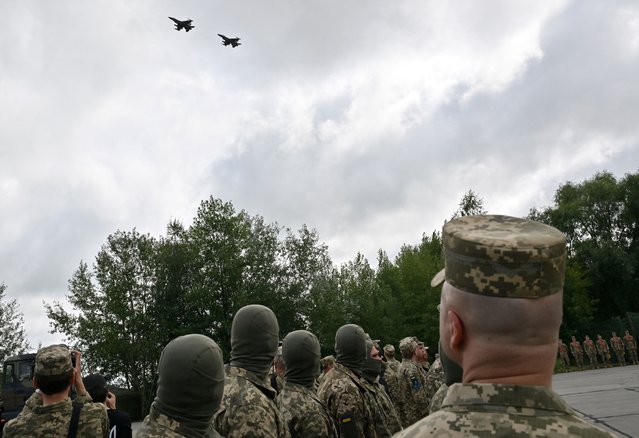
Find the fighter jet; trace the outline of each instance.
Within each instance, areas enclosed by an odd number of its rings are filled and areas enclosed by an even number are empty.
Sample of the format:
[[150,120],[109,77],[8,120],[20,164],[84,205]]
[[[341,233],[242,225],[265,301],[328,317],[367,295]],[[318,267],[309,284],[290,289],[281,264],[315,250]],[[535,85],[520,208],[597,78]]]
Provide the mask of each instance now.
[[217,34],[223,39],[222,44],[225,46],[231,45],[234,48],[242,44],[239,42],[240,38],[229,38],[221,34]]
[[175,29],[178,31],[185,29],[186,33],[195,27],[191,24],[192,20],[190,19],[182,21],[172,17],[167,17],[170,18],[175,24]]

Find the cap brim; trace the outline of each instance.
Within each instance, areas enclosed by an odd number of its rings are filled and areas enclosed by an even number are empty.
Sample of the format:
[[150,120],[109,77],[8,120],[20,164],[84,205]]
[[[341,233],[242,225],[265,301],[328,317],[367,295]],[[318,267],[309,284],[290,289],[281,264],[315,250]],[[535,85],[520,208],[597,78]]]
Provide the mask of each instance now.
[[445,278],[445,268],[444,268],[435,275],[431,281],[431,287],[437,287],[439,286],[444,282]]

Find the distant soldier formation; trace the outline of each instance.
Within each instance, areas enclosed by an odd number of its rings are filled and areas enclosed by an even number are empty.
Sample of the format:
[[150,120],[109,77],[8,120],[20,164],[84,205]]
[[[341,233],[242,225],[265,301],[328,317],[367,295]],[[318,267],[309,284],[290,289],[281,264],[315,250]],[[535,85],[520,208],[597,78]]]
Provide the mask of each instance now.
[[[221,348],[210,337],[200,334],[181,335],[167,344],[159,357],[157,391],[137,438],[221,437],[282,438],[322,437],[331,438],[367,438],[445,436],[547,436],[549,431],[558,436],[611,437],[609,433],[582,419],[551,389],[553,363],[557,348],[563,365],[570,366],[569,350],[581,370],[585,351],[591,366],[609,363],[609,347],[599,334],[595,343],[587,335],[582,345],[574,335],[568,347],[558,337],[561,322],[566,238],[554,228],[525,219],[487,215],[455,218],[444,226],[442,236],[446,266],[431,282],[431,287],[441,287],[438,355],[429,363],[429,347],[414,334],[398,341],[401,362],[395,358],[396,348],[390,342],[383,347],[358,324],[343,324],[334,335],[334,355],[321,357],[320,341],[308,330],[293,330],[281,340],[278,319],[269,307],[252,303],[237,310],[230,328],[230,360],[224,365]],[[18,417],[5,424],[5,437],[107,437],[111,426],[106,403],[95,403],[82,381],[79,351],[71,352],[64,344],[40,348],[36,358],[34,384],[38,388]],[[627,330],[623,339],[614,334],[609,343],[623,365],[626,352],[630,361],[637,363],[636,342]],[[72,384],[78,393],[73,403],[68,395]]]
[[[611,332],[612,336],[609,343],[599,334],[597,334],[597,340],[593,341],[588,335],[585,335],[583,345],[577,340],[575,336],[572,336],[569,348],[575,365],[579,370],[584,370],[584,351],[589,360],[590,369],[594,369],[599,368],[599,364],[603,367],[612,367],[611,347],[614,353],[617,365],[622,366],[629,364],[639,364],[637,357],[637,344],[635,339],[629,332],[629,330],[625,330],[625,334],[623,338],[619,337],[615,331]],[[568,353],[568,346],[559,338],[557,351],[562,367],[564,371],[570,371],[571,363]]]

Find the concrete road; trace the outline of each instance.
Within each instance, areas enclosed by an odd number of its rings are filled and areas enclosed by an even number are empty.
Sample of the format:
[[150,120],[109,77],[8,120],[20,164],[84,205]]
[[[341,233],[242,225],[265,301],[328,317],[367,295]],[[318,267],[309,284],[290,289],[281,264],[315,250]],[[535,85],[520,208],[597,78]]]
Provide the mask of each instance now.
[[622,437],[639,437],[639,365],[609,368],[559,374],[553,376],[553,389],[560,394],[569,405],[589,421]]

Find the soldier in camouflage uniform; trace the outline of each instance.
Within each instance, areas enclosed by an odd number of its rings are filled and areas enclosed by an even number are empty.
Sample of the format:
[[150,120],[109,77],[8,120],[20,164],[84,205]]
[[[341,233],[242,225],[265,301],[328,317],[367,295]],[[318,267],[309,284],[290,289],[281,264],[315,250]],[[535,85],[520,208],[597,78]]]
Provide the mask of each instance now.
[[637,344],[634,337],[630,335],[628,330],[626,330],[623,339],[625,346],[628,351],[630,356],[630,359],[634,365],[639,363],[638,359],[637,350]]
[[581,370],[583,370],[583,349],[580,342],[576,340],[576,336],[571,336],[570,350],[575,360],[577,367]]
[[[5,438],[20,437],[45,438],[60,438],[67,437],[70,429],[73,408],[76,403],[80,410],[77,425],[77,437],[106,437],[108,433],[108,419],[105,405],[91,403],[92,399],[85,389],[81,374],[80,353],[74,350],[75,368],[72,364],[71,351],[64,345],[52,345],[39,349],[36,358],[33,381],[34,386],[40,390],[34,393],[27,401],[23,411],[14,419],[6,423],[3,433]],[[69,392],[72,384],[75,385],[77,396],[73,403],[69,397]]]
[[141,438],[221,437],[213,428],[211,421],[220,404],[224,390],[224,369],[222,352],[216,343],[206,336],[198,334],[189,334],[175,339],[168,343],[161,354],[158,365],[158,378],[156,396],[142,425],[135,436]]
[[337,329],[335,341],[336,364],[326,375],[319,386],[318,395],[328,408],[329,412],[335,423],[341,438],[370,437],[376,437],[375,427],[370,409],[365,397],[365,390],[360,381],[362,363],[366,358],[366,337],[362,328],[354,324],[347,324]]
[[562,365],[566,370],[569,370],[570,364],[568,353],[568,348],[566,344],[560,339],[558,341],[558,354],[559,354]]
[[597,353],[595,343],[590,339],[587,334],[583,343],[583,346],[587,356],[588,356],[591,368],[598,368],[597,359]]
[[[403,396],[401,391],[398,371],[399,369],[397,365],[401,364],[394,357],[395,348],[389,344],[384,347],[384,354],[387,359],[386,366],[383,370],[383,383],[398,415],[401,411],[400,406]],[[390,347],[393,350],[386,350]],[[393,351],[389,355],[388,351]],[[401,415],[400,420],[401,422]]]
[[625,366],[625,350],[623,342],[621,338],[617,336],[616,332],[612,332],[612,337],[610,340],[610,345],[615,353],[616,356],[620,365]]
[[442,383],[442,384],[439,388],[435,393],[431,399],[430,404],[429,414],[436,412],[441,409],[442,403],[447,393],[449,387],[446,383]]
[[384,349],[384,356],[386,360],[387,364],[387,368],[390,368],[397,373],[399,371],[400,363],[395,357],[395,348],[392,344],[388,344],[383,347]]
[[311,333],[305,330],[298,330],[290,333],[284,338],[282,349],[283,358],[286,365],[285,383],[276,400],[277,404],[286,423],[292,438],[337,438],[337,432],[333,421],[326,407],[317,396],[315,388],[315,380],[319,374],[320,346],[318,339]]
[[399,372],[399,379],[402,396],[402,400],[400,404],[400,413],[403,427],[407,427],[427,415],[429,411],[429,400],[425,385],[426,383],[426,370],[420,365],[420,361],[426,354],[423,343],[413,336],[400,339],[400,349],[403,358]]
[[580,418],[551,388],[553,367],[555,363],[558,335],[562,317],[562,295],[566,255],[564,235],[552,227],[528,220],[502,216],[485,215],[459,217],[445,224],[442,235],[445,269],[436,275],[431,284],[434,288],[443,282],[440,307],[440,354],[446,374],[448,361],[463,364],[463,383],[450,385],[440,410],[398,434],[397,438],[435,436],[450,437],[575,436],[604,437],[614,436]]
[[440,358],[438,356],[430,367],[426,377],[425,387],[426,391],[426,396],[431,403],[433,397],[440,387],[444,382],[444,376]]
[[271,367],[268,374],[267,379],[270,383],[271,387],[279,394],[284,385],[284,377],[286,370],[286,366],[283,359],[282,354],[282,348],[283,347],[279,346],[274,359]]
[[271,309],[261,305],[249,305],[239,309],[233,319],[231,330],[231,347],[230,362],[225,369],[226,375],[224,393],[220,409],[216,413],[213,421],[215,429],[226,438],[252,437],[257,438],[280,438],[289,436],[288,430],[275,401],[276,393],[267,380],[268,372],[278,347],[279,327],[276,316]]
[[607,367],[611,366],[610,362],[610,358],[609,349],[607,342],[601,335],[597,334],[596,348],[601,360],[602,364]]
[[317,379],[317,384],[319,385],[323,379],[326,374],[334,367],[335,362],[335,358],[333,355],[329,355],[324,357],[320,360],[320,366],[322,371],[320,375]]
[[366,391],[366,396],[370,407],[378,438],[389,438],[395,433],[402,429],[399,416],[390,398],[378,380],[381,370],[382,359],[379,355],[379,351],[371,341],[367,341],[366,346],[368,355],[361,368],[362,374],[361,382]]

